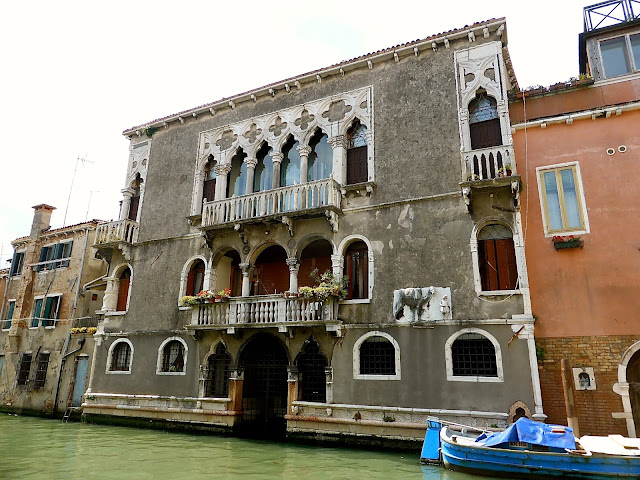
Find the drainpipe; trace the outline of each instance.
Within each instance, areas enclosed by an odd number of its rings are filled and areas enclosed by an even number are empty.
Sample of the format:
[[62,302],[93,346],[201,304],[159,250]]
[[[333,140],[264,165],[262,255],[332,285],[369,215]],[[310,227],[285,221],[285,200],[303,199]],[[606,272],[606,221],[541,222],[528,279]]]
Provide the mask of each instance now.
[[[76,288],[76,292],[71,316],[72,322],[72,327],[70,327],[63,347],[62,352],[66,352],[70,343],[71,331],[76,315],[77,305],[79,297],[82,276],[87,246],[88,244],[89,229],[85,227],[85,239],[82,252],[81,261]],[[58,373],[56,392],[51,418],[54,418],[57,411],[57,407],[62,376],[64,365],[67,357],[72,354],[80,350],[83,346],[85,342],[85,339],[81,339],[79,343],[79,348],[67,353],[63,353]]]

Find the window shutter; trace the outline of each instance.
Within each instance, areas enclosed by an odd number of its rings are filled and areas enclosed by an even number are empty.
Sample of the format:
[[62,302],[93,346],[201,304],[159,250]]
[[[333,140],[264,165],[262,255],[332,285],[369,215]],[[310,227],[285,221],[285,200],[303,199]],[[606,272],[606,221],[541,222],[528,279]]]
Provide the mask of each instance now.
[[118,297],[116,311],[126,311],[130,279],[130,278],[126,277],[120,279],[119,284]]
[[205,199],[210,202],[214,200],[215,198],[215,190],[216,180],[215,178],[213,179],[205,180],[204,182],[203,193],[203,199]]
[[347,288],[347,299],[353,299],[354,274],[353,269],[353,262],[352,253],[348,252],[345,259],[345,273],[349,280]]
[[478,242],[479,262],[479,267],[482,285],[482,290],[496,290],[500,289],[498,281],[498,261],[496,251],[495,240],[481,240]]
[[502,137],[499,118],[470,124],[471,147],[473,150],[502,145]]
[[191,295],[191,296],[195,295],[200,292],[195,292],[194,287],[196,271],[195,270],[191,270],[188,274],[187,278],[186,295]]
[[51,318],[52,302],[53,304],[54,297],[47,297],[45,302],[44,311],[42,317],[43,318]]
[[13,317],[13,315],[15,307],[15,302],[13,301],[9,303],[8,311],[6,317],[7,320],[11,320]]
[[351,148],[347,150],[347,184],[354,184],[366,182],[368,178],[367,165],[367,146],[363,146],[361,147]]

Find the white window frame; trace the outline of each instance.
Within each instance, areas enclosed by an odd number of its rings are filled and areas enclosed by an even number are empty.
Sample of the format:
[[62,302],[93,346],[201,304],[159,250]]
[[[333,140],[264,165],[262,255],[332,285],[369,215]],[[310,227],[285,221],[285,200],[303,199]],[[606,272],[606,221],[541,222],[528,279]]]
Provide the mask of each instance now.
[[[177,375],[186,375],[188,354],[188,348],[187,344],[183,338],[177,336],[173,336],[166,339],[162,342],[158,350],[156,370],[156,375],[166,375],[170,376]],[[181,343],[183,347],[184,351],[183,356],[184,366],[183,371],[179,372],[166,372],[162,370],[163,365],[164,349],[167,344],[172,341],[177,341]]]
[[14,251],[14,255],[11,260],[15,259],[16,255],[22,254],[22,264],[20,268],[20,271],[12,275],[11,274],[12,269],[13,267],[13,263],[9,271],[9,279],[13,279],[12,278],[21,276],[22,273],[24,269],[24,263],[26,259],[26,249],[19,249],[21,250],[16,250]]
[[[551,165],[541,166],[536,168],[536,173],[540,205],[544,231],[545,237],[548,238],[558,235],[562,236],[573,235],[588,234],[590,231],[589,221],[587,212],[586,203],[579,162],[575,161]],[[553,171],[566,168],[575,168],[575,174],[576,184],[579,191],[577,197],[578,207],[582,216],[584,228],[571,230],[557,230],[551,231],[549,225],[549,220],[547,216],[546,203],[547,203],[546,192],[542,179],[542,173],[549,171]]]
[[5,316],[7,316],[9,311],[9,307],[12,302],[14,305],[14,310],[12,313],[12,317],[11,319],[7,318],[4,318],[0,320],[1,326],[2,331],[7,331],[11,328],[10,327],[6,328],[5,326],[7,321],[11,321],[12,324],[13,322],[13,317],[15,313],[15,311],[16,299],[8,299],[7,302],[7,308],[5,312]]
[[[377,331],[371,331],[364,334],[354,343],[353,352],[353,378],[360,380],[401,380],[400,348],[398,343],[392,336],[385,332]],[[363,342],[370,338],[378,336],[385,338],[393,345],[395,353],[395,367],[396,373],[393,375],[382,375],[360,374],[360,348]]]
[[[43,327],[46,329],[55,329],[59,316],[60,306],[63,294],[61,293],[52,293],[45,296],[43,295],[34,296],[33,299],[32,314],[30,320],[29,329],[36,329],[42,326],[42,320],[54,320],[53,325]],[[44,309],[46,304],[46,299],[52,298],[54,297],[58,297],[58,301],[56,305],[56,310],[53,318],[35,317],[36,300],[43,300],[41,309]],[[38,325],[34,327],[32,323],[35,318],[38,318]],[[40,314],[44,313],[41,310]]]
[[[504,382],[504,376],[501,351],[500,345],[496,338],[488,332],[484,330],[476,328],[464,328],[457,331],[448,338],[445,344],[445,360],[447,381],[482,383],[499,383]],[[454,375],[453,372],[452,345],[458,337],[467,333],[478,334],[483,336],[493,343],[496,359],[497,377],[477,376],[468,376]]]
[[[630,36],[636,35],[640,35],[640,32],[637,31],[631,32],[621,35],[612,35],[597,39],[597,47],[603,79],[613,79],[621,77],[625,75],[631,75],[640,71],[640,65],[636,65],[631,45]],[[604,60],[601,48],[601,42],[616,39],[618,38],[624,38],[625,48],[624,54],[625,54],[628,64],[631,70],[628,72],[613,76],[608,76],[605,71]]]
[[[596,383],[594,371],[594,367],[574,367],[572,369],[574,384],[576,390],[596,390]],[[580,385],[580,374],[584,373],[588,375],[590,381],[590,385],[586,387]]]
[[[132,342],[126,338],[121,338],[114,341],[110,346],[108,351],[106,367],[105,372],[107,374],[131,374],[133,361],[134,349]],[[130,353],[128,370],[124,371],[110,369],[112,362],[112,357],[116,346],[121,343],[127,343],[130,348]]]
[[[478,296],[501,296],[520,295],[523,284],[523,273],[525,270],[525,257],[524,246],[518,231],[513,224],[506,222],[504,218],[494,217],[485,217],[474,226],[470,240],[470,247],[472,258],[472,266],[473,270],[475,291]],[[478,247],[478,235],[483,228],[492,224],[500,224],[511,230],[515,253],[518,277],[518,288],[511,290],[482,290],[482,280],[480,275]]]
[[366,304],[370,303],[373,295],[374,281],[374,257],[371,243],[365,236],[355,234],[347,236],[343,239],[338,248],[338,252],[340,252],[340,277],[345,276],[344,267],[346,249],[353,243],[358,241],[362,241],[367,245],[368,263],[368,297],[363,299],[357,299],[343,300],[339,303],[346,304]]
[[[178,299],[178,307],[183,307],[180,303],[181,298],[186,295],[187,279],[191,268],[196,261],[200,260],[205,264],[205,269],[203,279],[203,285],[202,289],[206,290],[210,289],[211,276],[212,272],[209,261],[202,255],[195,255],[187,260],[184,265],[181,273],[179,294]],[[190,309],[188,307],[184,309]]]

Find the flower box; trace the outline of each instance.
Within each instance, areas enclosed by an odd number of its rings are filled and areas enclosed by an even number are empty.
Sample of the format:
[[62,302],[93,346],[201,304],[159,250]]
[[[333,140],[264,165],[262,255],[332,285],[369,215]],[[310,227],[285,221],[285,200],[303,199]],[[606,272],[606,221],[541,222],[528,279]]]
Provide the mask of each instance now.
[[582,248],[583,244],[582,240],[578,237],[568,236],[569,237],[557,236],[553,236],[552,239],[554,246],[556,250],[571,248]]

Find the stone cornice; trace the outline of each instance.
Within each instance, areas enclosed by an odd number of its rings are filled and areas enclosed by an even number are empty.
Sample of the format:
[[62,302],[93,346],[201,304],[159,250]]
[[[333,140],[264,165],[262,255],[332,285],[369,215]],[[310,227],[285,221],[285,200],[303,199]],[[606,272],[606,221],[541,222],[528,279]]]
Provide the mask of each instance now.
[[[481,22],[432,36],[368,54],[321,69],[313,71],[236,95],[203,105],[124,130],[122,135],[130,137],[134,135],[144,136],[146,130],[168,127],[170,123],[177,122],[183,123],[190,118],[196,118],[200,115],[214,115],[222,109],[235,109],[239,103],[248,102],[256,102],[258,98],[272,96],[282,92],[288,93],[293,89],[301,89],[304,84],[320,83],[326,78],[334,76],[342,76],[351,71],[363,69],[372,69],[374,65],[384,62],[392,61],[397,62],[406,57],[415,56],[428,52],[435,51],[439,48],[449,48],[449,41],[468,38],[470,43],[477,38],[487,38],[492,34],[497,35],[506,48],[507,42],[505,17]],[[515,79],[508,55],[504,58],[511,76],[515,84]]]

